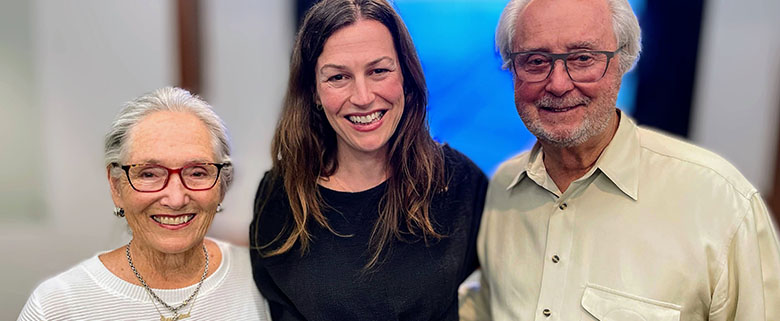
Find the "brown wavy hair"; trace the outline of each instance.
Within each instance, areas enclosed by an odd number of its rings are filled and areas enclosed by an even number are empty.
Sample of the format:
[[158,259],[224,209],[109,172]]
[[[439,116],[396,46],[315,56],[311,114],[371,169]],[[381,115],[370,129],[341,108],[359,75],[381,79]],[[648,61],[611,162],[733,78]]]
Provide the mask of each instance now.
[[[391,32],[403,76],[405,103],[403,114],[395,133],[390,137],[387,161],[388,176],[386,190],[380,202],[379,217],[373,228],[368,248],[371,255],[364,268],[368,271],[382,261],[382,252],[389,251],[392,240],[409,241],[422,239],[426,245],[431,241],[444,237],[436,231],[429,210],[433,195],[444,188],[445,180],[443,170],[444,162],[441,146],[430,137],[426,115],[427,89],[421,65],[410,35],[400,17],[386,0],[324,0],[314,5],[306,14],[297,36],[291,59],[289,79],[281,115],[272,142],[273,167],[271,173],[277,174],[275,179],[282,179],[292,212],[293,221],[270,242],[259,247],[265,257],[288,253],[298,242],[301,255],[305,254],[311,242],[310,224],[316,224],[337,235],[341,235],[330,226],[322,211],[325,206],[318,188],[318,178],[332,176],[338,170],[336,135],[321,109],[316,108],[315,65],[326,41],[337,30],[353,24],[361,18],[381,22]],[[264,200],[259,200],[258,213],[263,213]],[[271,246],[281,239],[281,245]],[[256,229],[254,238],[259,241]]]

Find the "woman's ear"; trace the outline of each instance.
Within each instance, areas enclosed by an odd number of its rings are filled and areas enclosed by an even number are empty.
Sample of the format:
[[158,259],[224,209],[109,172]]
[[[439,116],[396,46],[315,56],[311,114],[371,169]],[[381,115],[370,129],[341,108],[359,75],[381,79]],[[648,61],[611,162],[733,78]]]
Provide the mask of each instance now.
[[107,176],[108,181],[110,186],[111,194],[114,205],[117,207],[123,208],[123,204],[121,196],[121,190],[119,185],[120,183],[120,178],[116,178],[111,175],[112,165],[108,165],[106,168]]
[[316,87],[312,95],[313,97],[313,99],[316,105],[321,106],[322,104],[319,96],[317,92]]

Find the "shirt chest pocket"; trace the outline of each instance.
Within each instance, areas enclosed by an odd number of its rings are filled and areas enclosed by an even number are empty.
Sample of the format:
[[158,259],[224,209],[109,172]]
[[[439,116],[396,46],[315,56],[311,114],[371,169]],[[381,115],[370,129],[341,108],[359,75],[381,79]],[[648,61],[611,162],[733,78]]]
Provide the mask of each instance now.
[[673,304],[661,302],[618,292],[614,290],[599,286],[589,284],[586,288],[582,298],[581,304],[583,308],[587,312],[583,312],[581,321],[679,321],[681,307]]

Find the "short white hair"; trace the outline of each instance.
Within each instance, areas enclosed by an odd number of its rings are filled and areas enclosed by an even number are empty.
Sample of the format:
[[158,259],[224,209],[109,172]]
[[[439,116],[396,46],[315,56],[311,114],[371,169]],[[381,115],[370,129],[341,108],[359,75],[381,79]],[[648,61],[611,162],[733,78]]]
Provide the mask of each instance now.
[[[609,7],[611,11],[613,31],[616,37],[618,48],[622,48],[620,53],[619,70],[624,73],[630,70],[635,64],[639,57],[641,49],[641,32],[637,18],[627,0],[607,0]],[[511,66],[509,55],[512,51],[516,28],[520,12],[526,7],[531,0],[510,0],[502,12],[496,31],[495,39],[497,48],[503,60],[503,68],[505,69]]]
[[[136,125],[145,117],[155,112],[162,111],[187,112],[192,114],[203,121],[209,131],[213,146],[214,155],[216,162],[227,163],[231,161],[230,155],[231,151],[228,133],[224,123],[208,103],[186,90],[175,87],[165,87],[145,94],[125,103],[113,122],[109,131],[105,138],[104,153],[104,161],[106,166],[110,166],[115,163],[120,165],[126,159],[128,151],[128,141],[132,128]],[[221,193],[223,197],[233,179],[233,171],[232,166],[226,166],[221,169],[220,180]],[[112,177],[117,177],[123,173],[121,170],[111,170]]]

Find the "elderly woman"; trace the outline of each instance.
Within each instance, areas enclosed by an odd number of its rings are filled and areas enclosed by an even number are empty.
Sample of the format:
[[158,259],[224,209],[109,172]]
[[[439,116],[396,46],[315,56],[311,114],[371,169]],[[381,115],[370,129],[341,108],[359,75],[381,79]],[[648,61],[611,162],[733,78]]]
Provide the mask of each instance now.
[[42,283],[30,297],[18,320],[225,320],[270,320],[267,303],[251,282],[251,267],[247,250],[205,236],[232,179],[229,142],[223,123],[207,103],[182,89],[168,87],[142,96],[126,104],[119,114],[106,138],[105,149],[105,162],[116,216],[126,219],[133,237],[127,245],[95,256],[67,271]]
[[457,287],[477,266],[475,244],[487,183],[486,177],[470,160],[450,147],[437,144],[429,135],[426,117],[427,92],[422,70],[410,36],[399,16],[385,0],[324,0],[314,5],[307,13],[297,38],[291,61],[289,81],[285,101],[272,144],[273,167],[261,181],[256,198],[254,221],[249,229],[253,249],[252,261],[255,283],[269,301],[273,320],[458,320]]

